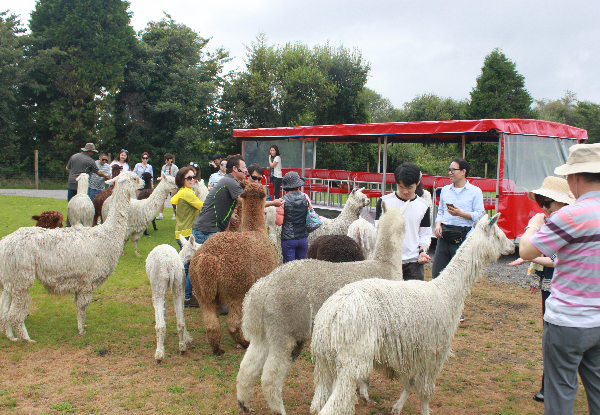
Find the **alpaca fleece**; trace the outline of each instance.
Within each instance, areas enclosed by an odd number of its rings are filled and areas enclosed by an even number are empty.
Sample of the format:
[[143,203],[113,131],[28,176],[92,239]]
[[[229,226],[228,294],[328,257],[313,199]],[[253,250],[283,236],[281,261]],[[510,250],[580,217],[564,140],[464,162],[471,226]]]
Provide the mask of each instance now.
[[[280,266],[268,276],[258,281],[250,290],[244,299],[242,328],[245,338],[251,342],[243,358],[237,378],[237,394],[239,405],[244,412],[250,411],[248,403],[253,394],[256,381],[262,371],[261,386],[265,397],[273,413],[282,415],[286,414],[282,399],[282,390],[284,382],[293,362],[300,353],[305,342],[311,339],[313,318],[327,298],[346,284],[366,278],[379,278],[397,280],[402,280],[402,242],[405,231],[403,213],[409,204],[401,209],[391,208],[381,216],[382,226],[377,238],[374,260],[348,263],[334,263],[309,259],[290,262]],[[366,391],[365,379],[358,383],[361,389]]]
[[156,323],[155,328],[157,336],[157,346],[155,354],[155,363],[160,363],[164,358],[164,340],[166,332],[165,311],[165,297],[168,289],[171,288],[177,321],[177,328],[179,339],[179,350],[182,355],[186,353],[188,347],[192,345],[193,339],[186,329],[184,313],[185,264],[189,262],[200,245],[195,243],[193,235],[187,240],[181,235],[179,239],[183,249],[178,253],[172,245],[163,244],[156,247],[151,251],[146,260],[146,270],[152,289],[152,296]]
[[201,307],[207,333],[207,337],[214,354],[221,354],[225,352],[220,348],[221,332],[219,321],[221,300],[228,307],[227,328],[233,339],[245,348],[248,344],[241,332],[242,302],[246,293],[256,281],[270,273],[277,265],[276,253],[267,235],[264,212],[266,195],[261,184],[248,184],[240,196],[244,199],[242,210],[241,232],[219,232],[208,238],[194,256],[190,264],[189,273],[194,290]]
[[376,227],[363,218],[359,218],[350,225],[348,229],[347,235],[357,242],[362,250],[366,259],[371,259],[375,248],[376,234]]
[[86,173],[81,173],[77,178],[77,194],[68,202],[67,209],[67,213],[68,221],[71,226],[76,226],[78,225],[86,227],[91,227],[93,223],[94,213],[94,206],[88,195],[89,181],[89,175]]
[[28,314],[31,301],[29,291],[36,277],[50,294],[61,295],[73,292],[77,310],[78,329],[80,334],[85,334],[85,324],[86,308],[92,299],[93,291],[107,280],[114,270],[124,245],[131,192],[142,186],[142,180],[132,172],[127,172],[118,177],[114,193],[114,206],[106,222],[96,227],[77,227],[50,229],[35,227],[24,227],[0,239],[0,287],[2,294],[0,301],[0,325],[9,339],[31,341],[24,323],[25,318]]
[[[100,218],[103,222],[107,215],[103,215],[103,206],[106,200],[111,196],[113,192],[114,186],[109,186],[108,188],[99,192],[92,202],[95,210],[93,222],[93,226],[97,225]],[[112,166],[111,177],[114,179],[119,175],[123,168],[124,167],[117,164]]]
[[40,215],[36,215],[32,216],[32,220],[37,221],[35,226],[49,229],[62,228],[63,226],[62,221],[63,223],[64,218],[61,212],[55,211],[44,211]]
[[348,262],[361,261],[365,259],[364,255],[360,246],[351,238],[345,235],[323,235],[314,240],[309,247],[307,254],[307,259],[314,259],[332,262]]
[[422,415],[429,415],[429,402],[434,392],[435,382],[450,352],[451,342],[458,327],[465,300],[473,283],[491,263],[502,255],[514,252],[514,245],[496,225],[499,213],[490,220],[482,218],[445,269],[437,279],[429,282],[412,280],[403,282],[368,279],[347,285],[330,297],[323,305],[315,317],[312,341],[312,356],[315,363],[315,393],[311,407],[311,414],[328,415],[353,415],[356,401],[355,387],[357,380],[369,378],[376,368],[392,379],[399,380],[405,388],[392,410],[394,414],[399,415],[410,391],[415,390],[420,400]]

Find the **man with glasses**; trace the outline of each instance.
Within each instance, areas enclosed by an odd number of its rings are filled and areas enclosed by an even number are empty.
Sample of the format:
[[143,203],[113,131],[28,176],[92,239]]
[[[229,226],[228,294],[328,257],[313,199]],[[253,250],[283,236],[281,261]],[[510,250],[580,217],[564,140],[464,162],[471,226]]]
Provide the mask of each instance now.
[[217,232],[221,232],[226,230],[232,218],[232,214],[237,203],[242,201],[239,196],[243,193],[243,189],[238,180],[246,179],[247,169],[244,159],[240,156],[233,156],[227,161],[226,168],[226,173],[209,192],[205,200],[202,208],[192,227],[192,233],[197,243],[203,243],[211,235]]
[[[252,163],[248,168],[248,174],[247,181],[250,183],[256,183],[261,184],[263,177],[263,167],[257,163]],[[283,199],[282,198],[278,199],[272,200],[265,202],[265,207],[273,206],[278,207],[283,203]],[[265,189],[265,193],[267,193],[266,186],[262,185]]]
[[466,178],[470,169],[468,162],[461,158],[453,158],[447,172],[452,183],[443,187],[440,194],[440,201],[436,218],[435,235],[437,239],[436,250],[433,263],[432,277],[436,279],[453,257],[463,241],[471,230],[473,225],[484,215],[485,211],[483,201],[483,195],[481,189],[469,183]]
[[[106,178],[99,175],[93,172],[90,176],[88,192],[88,195],[92,201],[100,192],[106,188],[105,182]],[[111,177],[111,169],[108,154],[105,150],[99,153],[99,159],[95,162],[99,170],[103,173],[109,178]]]

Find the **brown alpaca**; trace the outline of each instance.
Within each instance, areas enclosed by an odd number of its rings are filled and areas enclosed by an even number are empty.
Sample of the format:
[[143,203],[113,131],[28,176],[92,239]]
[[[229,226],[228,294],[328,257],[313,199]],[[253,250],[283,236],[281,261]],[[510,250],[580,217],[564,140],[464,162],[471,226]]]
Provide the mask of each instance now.
[[[102,216],[102,207],[106,199],[112,195],[114,189],[114,185],[107,189],[103,190],[94,198],[93,202],[95,210],[95,213],[92,226],[96,226],[99,218],[101,218],[103,223],[105,219]],[[112,178],[114,178],[120,174],[123,168],[122,166],[116,164],[112,166]]]
[[55,211],[44,211],[40,215],[36,215],[32,216],[32,220],[37,221],[36,226],[49,229],[62,228],[63,226],[62,221],[63,223],[64,218],[61,212]]
[[190,262],[189,273],[194,290],[201,307],[208,339],[214,353],[219,355],[225,352],[220,348],[221,332],[219,320],[221,300],[228,307],[227,328],[233,339],[245,348],[249,344],[243,337],[241,328],[242,314],[242,303],[246,293],[258,279],[267,275],[278,266],[278,262],[275,250],[267,235],[264,211],[266,195],[261,184],[248,184],[241,196],[244,200],[242,210],[241,232],[221,232],[213,235],[205,241]]
[[314,259],[332,262],[352,262],[365,260],[365,258],[361,248],[356,241],[346,235],[322,235],[313,241],[308,248],[307,259]]

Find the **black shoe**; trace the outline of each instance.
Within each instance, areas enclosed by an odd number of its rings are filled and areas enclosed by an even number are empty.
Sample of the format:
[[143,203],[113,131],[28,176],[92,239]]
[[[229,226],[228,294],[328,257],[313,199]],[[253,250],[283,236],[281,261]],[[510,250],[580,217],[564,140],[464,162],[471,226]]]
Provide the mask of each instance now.
[[541,392],[535,395],[534,395],[533,399],[536,401],[540,402],[544,402],[544,396]]
[[198,308],[199,306],[199,304],[195,296],[193,295],[188,299],[184,299],[184,307],[189,307]]

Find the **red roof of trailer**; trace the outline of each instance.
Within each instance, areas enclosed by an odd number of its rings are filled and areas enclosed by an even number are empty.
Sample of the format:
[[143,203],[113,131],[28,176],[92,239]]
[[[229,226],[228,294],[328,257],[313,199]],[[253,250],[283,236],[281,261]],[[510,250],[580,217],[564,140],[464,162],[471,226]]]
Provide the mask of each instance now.
[[253,129],[233,129],[233,136],[240,138],[266,139],[281,138],[293,138],[320,139],[324,141],[334,141],[327,138],[350,138],[362,140],[382,136],[387,136],[392,139],[396,138],[402,141],[410,141],[417,138],[425,138],[449,141],[454,141],[464,134],[473,139],[480,139],[484,141],[496,141],[498,132],[514,134],[565,138],[584,140],[588,139],[586,130],[555,122],[531,119],[485,119],[479,120],[422,121],[408,122],[326,125],[291,127],[261,128]]

